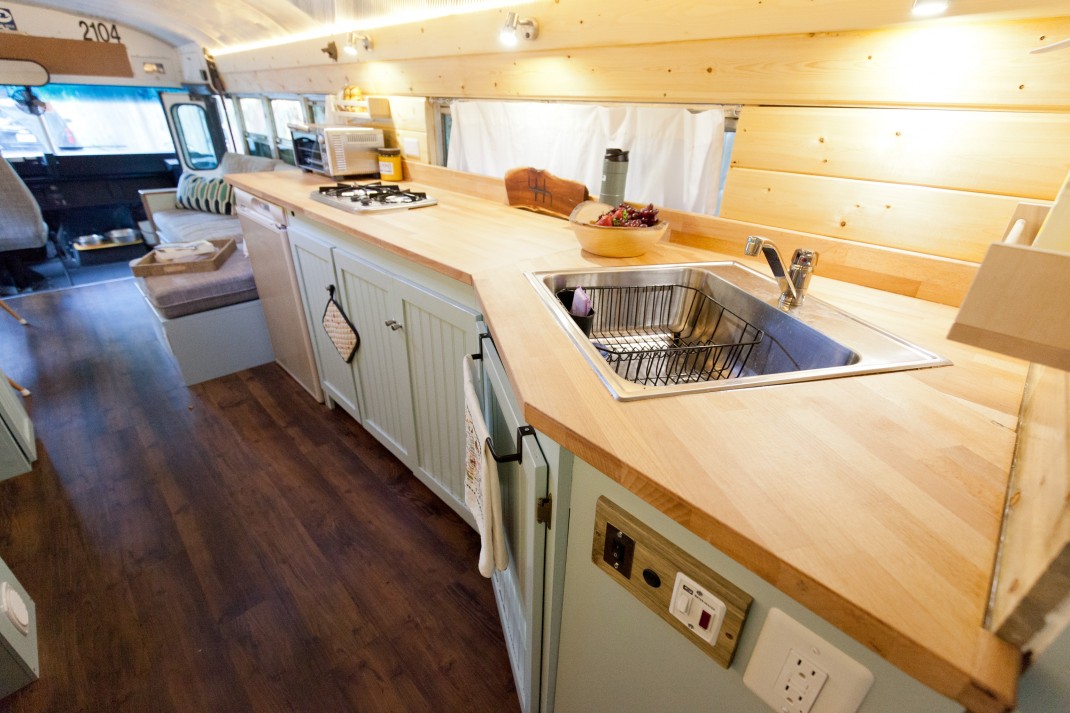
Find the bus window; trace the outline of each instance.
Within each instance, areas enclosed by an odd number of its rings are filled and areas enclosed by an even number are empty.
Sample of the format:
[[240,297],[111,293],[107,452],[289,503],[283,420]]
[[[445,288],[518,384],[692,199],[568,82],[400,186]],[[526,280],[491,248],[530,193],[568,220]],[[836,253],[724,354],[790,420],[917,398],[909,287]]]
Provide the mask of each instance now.
[[42,123],[37,116],[20,109],[18,103],[13,99],[5,95],[0,95],[0,149],[5,157],[37,156],[53,152],[49,147]]
[[219,116],[224,117],[223,121],[224,125],[224,140],[227,152],[241,152],[236,148],[235,137],[240,136],[240,124],[231,98],[218,95],[213,95],[212,100],[215,104]]
[[244,138],[249,154],[271,158],[275,157],[272,128],[269,122],[264,103],[259,97],[240,97],[239,105],[244,126]]
[[145,87],[52,84],[32,89],[9,86],[0,87],[0,143],[8,155],[40,155],[45,153],[90,155],[107,154],[171,153],[174,149],[158,96],[171,91]]
[[269,103],[271,108],[280,159],[291,164],[295,164],[291,133],[287,123],[306,123],[304,107],[301,101],[296,99],[270,99]]
[[217,167],[218,162],[209,130],[206,112],[202,106],[190,103],[184,103],[171,106],[171,115],[180,140],[178,148],[183,154],[183,163],[197,170],[211,170]]
[[312,123],[319,124],[326,124],[326,104],[325,100],[307,99],[308,102]]

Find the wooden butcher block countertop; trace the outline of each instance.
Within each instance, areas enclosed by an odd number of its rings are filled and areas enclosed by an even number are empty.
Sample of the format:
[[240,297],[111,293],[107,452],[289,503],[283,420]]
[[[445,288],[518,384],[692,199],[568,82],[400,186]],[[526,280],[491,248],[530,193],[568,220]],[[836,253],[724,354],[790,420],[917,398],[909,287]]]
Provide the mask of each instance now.
[[664,242],[642,257],[618,260],[583,254],[564,221],[431,185],[407,184],[436,196],[439,206],[370,216],[354,216],[309,200],[306,194],[324,179],[290,173],[228,175],[230,183],[475,287],[496,344],[529,423],[924,684],[979,713],[1013,708],[1019,669],[1019,652],[982,627],[998,541],[1026,364],[945,340],[956,309],[814,276],[809,293],[954,361],[949,367],[625,402],[615,401],[537,295],[524,273],[535,270],[731,259],[768,270],[740,254],[728,256]]

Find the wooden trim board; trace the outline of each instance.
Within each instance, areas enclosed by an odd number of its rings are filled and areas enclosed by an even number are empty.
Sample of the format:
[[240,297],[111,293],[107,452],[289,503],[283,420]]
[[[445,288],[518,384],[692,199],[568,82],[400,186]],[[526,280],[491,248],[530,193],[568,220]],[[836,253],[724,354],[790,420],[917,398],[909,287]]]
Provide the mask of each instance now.
[[[1034,365],[1028,377],[1023,403],[1019,439],[1004,521],[1001,554],[993,589],[993,605],[989,613],[988,628],[1017,646],[1025,646],[1046,627],[1045,617],[1070,595],[1070,397],[1070,373],[1056,368]],[[1054,626],[1067,625],[1064,621],[1049,624]]]
[[109,43],[25,35],[4,31],[0,51],[0,57],[8,59],[22,59],[35,61],[45,67],[51,75],[86,75],[130,78],[134,76],[125,44]]
[[1046,250],[1013,244],[992,244],[984,261],[948,334],[949,339],[1065,370],[1070,369],[1070,312],[1066,309],[1070,302],[1070,253]]

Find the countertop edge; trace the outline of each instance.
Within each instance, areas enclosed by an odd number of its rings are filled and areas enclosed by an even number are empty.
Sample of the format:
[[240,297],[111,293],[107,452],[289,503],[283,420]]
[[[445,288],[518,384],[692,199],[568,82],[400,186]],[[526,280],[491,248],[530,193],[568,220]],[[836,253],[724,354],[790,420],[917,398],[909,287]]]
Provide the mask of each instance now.
[[[630,467],[599,444],[578,437],[552,415],[543,413],[514,386],[526,415],[532,425],[630,490],[705,540],[725,551],[757,574],[921,682],[968,707],[974,713],[1010,710],[1014,704],[1020,660],[1018,649],[978,626],[972,667],[958,666],[899,632],[818,581],[799,572],[770,552],[755,560],[753,542],[698,509],[658,483]],[[333,209],[304,198],[282,195],[262,187],[258,178],[269,174],[240,174],[225,176],[229,183],[260,197],[281,204],[306,219],[321,222],[473,287],[482,302],[476,282],[481,270],[468,270],[431,259],[385,237],[358,230],[332,215]],[[313,187],[327,180],[317,176],[302,176],[301,186]],[[508,353],[502,354],[503,360],[510,371]],[[673,512],[688,511],[688,517],[675,516]],[[278,173],[289,183],[286,172]],[[667,508],[664,502],[671,502],[676,506]],[[486,200],[467,196],[467,200]],[[836,606],[828,606],[830,597]]]

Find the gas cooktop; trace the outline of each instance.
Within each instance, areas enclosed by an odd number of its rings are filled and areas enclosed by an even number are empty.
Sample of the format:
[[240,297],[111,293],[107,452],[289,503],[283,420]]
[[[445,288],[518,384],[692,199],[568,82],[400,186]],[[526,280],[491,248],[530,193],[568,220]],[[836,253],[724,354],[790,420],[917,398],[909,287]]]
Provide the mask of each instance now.
[[357,184],[341,183],[331,186],[322,186],[310,194],[311,199],[354,213],[391,211],[423,207],[437,204],[437,200],[422,192],[406,190],[397,185],[375,182],[366,184]]

